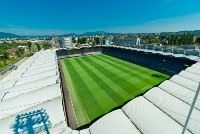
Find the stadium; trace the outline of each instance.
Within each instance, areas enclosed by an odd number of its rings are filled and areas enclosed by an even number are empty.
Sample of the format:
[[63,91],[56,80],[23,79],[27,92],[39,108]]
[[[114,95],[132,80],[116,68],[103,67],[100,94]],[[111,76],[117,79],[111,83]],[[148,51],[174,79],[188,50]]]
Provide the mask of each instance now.
[[[166,52],[158,50],[152,50],[141,48],[137,48],[110,46],[96,46],[98,47],[85,48],[74,50],[41,50],[31,57],[1,81],[0,89],[1,93],[0,114],[0,129],[2,133],[18,133],[22,134],[29,133],[82,134],[138,134],[142,133],[161,134],[180,134],[183,129],[191,106],[200,81],[200,68],[199,57],[188,54],[183,54],[172,52]],[[198,134],[200,131],[200,102],[198,97],[195,105],[185,133]]]

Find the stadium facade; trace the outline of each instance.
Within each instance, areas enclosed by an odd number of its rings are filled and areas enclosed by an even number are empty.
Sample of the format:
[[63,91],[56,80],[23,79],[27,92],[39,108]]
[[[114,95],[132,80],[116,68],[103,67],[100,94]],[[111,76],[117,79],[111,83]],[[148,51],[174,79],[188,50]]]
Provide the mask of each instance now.
[[[166,53],[161,51],[159,51],[135,48],[115,47],[97,47],[97,48],[74,50],[76,51],[70,51],[42,50],[31,57],[6,77],[0,81],[1,100],[0,105],[0,129],[2,134],[13,133],[18,133],[22,134],[27,133],[35,133],[70,134],[139,134],[143,133],[160,134],[179,134],[181,133],[194,96],[200,81],[200,68],[199,57],[195,56],[188,56],[181,54]],[[69,125],[63,94],[57,59],[65,57],[70,57],[94,54],[95,53],[104,53],[151,68],[169,73],[173,77],[165,81],[158,86],[151,89],[142,96],[137,97],[129,102],[120,109],[114,110],[83,129],[79,130],[72,130]],[[200,132],[200,96],[197,101],[187,128],[186,133],[197,134]]]
[[60,46],[59,47],[63,49],[73,49],[72,38],[73,37],[61,37],[59,40]]
[[113,38],[113,40],[112,40],[114,45],[118,46],[133,47],[133,46],[143,44],[143,40],[139,38],[134,38],[128,37],[130,38]]

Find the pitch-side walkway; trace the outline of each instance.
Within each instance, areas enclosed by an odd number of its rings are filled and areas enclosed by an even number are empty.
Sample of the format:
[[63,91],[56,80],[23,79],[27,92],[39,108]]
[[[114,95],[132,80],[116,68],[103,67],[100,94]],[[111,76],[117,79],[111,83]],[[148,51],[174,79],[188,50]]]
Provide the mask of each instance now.
[[73,129],[79,128],[78,127],[78,125],[76,120],[75,113],[73,109],[73,108],[70,97],[68,88],[66,82],[63,71],[61,64],[61,63],[62,62],[58,61],[58,65],[60,70],[60,74],[62,86],[63,95],[64,101],[64,105],[66,106],[64,106],[66,111],[65,111],[66,113],[68,126]]
[[[13,64],[18,67],[19,66],[29,58],[30,57],[25,57],[15,63]],[[0,80],[1,80],[13,71],[9,71],[5,73],[6,74],[0,75]]]

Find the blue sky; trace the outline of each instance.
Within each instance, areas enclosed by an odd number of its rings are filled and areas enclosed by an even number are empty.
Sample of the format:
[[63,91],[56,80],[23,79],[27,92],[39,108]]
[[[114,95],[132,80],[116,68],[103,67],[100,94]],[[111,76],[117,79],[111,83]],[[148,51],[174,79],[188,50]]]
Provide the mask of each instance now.
[[0,31],[7,32],[15,33],[21,35],[44,35],[54,32],[57,34],[70,33],[80,33],[94,31],[119,32],[126,33],[149,32],[179,31],[182,30],[191,30],[200,29],[200,0],[97,0],[29,0],[0,0]]

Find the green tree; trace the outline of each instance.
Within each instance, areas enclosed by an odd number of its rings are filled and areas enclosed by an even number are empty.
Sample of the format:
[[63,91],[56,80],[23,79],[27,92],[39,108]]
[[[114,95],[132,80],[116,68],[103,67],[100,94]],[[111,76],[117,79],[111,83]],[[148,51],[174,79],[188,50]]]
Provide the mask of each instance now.
[[76,43],[76,41],[75,37],[72,37],[72,42],[75,43]]
[[99,45],[100,43],[100,38],[99,37],[95,37],[94,40],[94,44]]
[[37,43],[36,42],[37,50],[40,51],[41,49],[41,48],[39,44]]
[[177,35],[174,35],[174,37],[172,43],[174,45],[178,44],[177,43]]
[[52,46],[50,43],[46,42],[44,42],[43,47],[45,50],[51,48]]
[[193,44],[194,40],[194,35],[189,33],[188,32],[187,39],[187,44]]
[[198,38],[195,40],[196,41],[194,42],[199,44],[200,42],[200,38]]
[[21,57],[22,54],[21,53],[18,49],[16,52],[16,56],[19,57]]
[[9,57],[9,53],[5,51],[1,52],[1,54],[4,58],[8,59]]
[[31,42],[27,42],[27,45],[30,49],[32,45],[32,43]]
[[85,44],[87,40],[86,37],[83,37],[82,40],[82,44]]
[[87,40],[86,37],[81,37],[79,38],[78,39],[78,43],[83,44],[85,44]]
[[155,40],[154,38],[152,42],[155,43],[160,43],[160,39],[159,38],[155,38]]
[[170,35],[168,38],[168,43],[169,45],[173,44],[174,35]]

